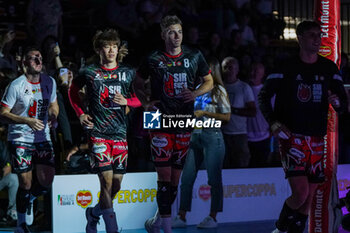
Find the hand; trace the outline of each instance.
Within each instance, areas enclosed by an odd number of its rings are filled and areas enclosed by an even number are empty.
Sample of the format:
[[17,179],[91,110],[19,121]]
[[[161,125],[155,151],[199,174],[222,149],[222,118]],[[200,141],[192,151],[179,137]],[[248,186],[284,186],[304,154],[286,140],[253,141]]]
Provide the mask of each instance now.
[[8,31],[5,35],[3,39],[3,44],[6,44],[12,41],[12,39],[13,41],[16,35],[15,31],[10,30],[12,31]]
[[144,105],[145,110],[150,111],[154,111],[158,109],[159,108],[155,105],[161,102],[159,100],[155,100],[153,101],[148,102],[145,106]]
[[281,123],[276,121],[271,126],[271,130],[273,135],[277,138],[286,140],[286,139],[290,138],[292,134],[291,133],[287,127]]
[[116,103],[123,106],[127,105],[127,101],[125,97],[121,94],[117,92],[116,92],[114,96],[112,101],[115,103]]
[[28,117],[27,120],[26,124],[28,124],[34,131],[38,131],[43,130],[45,126],[44,127],[43,121],[39,120],[40,119],[32,118]]
[[49,128],[53,129],[57,128],[58,124],[57,119],[58,118],[54,115],[50,116],[49,115],[48,124]]
[[73,146],[71,149],[66,152],[66,161],[70,161],[71,156],[79,151],[79,150],[78,146]]
[[53,47],[53,51],[55,55],[55,56],[59,56],[60,54],[60,48],[58,44],[58,42],[54,48]]
[[186,88],[184,89],[183,89],[179,96],[183,98],[184,103],[194,102],[195,98],[194,94],[193,93],[193,92]]
[[194,112],[195,116],[198,118],[202,116],[206,115],[206,111],[198,110]]
[[334,108],[338,108],[340,107],[340,103],[339,98],[336,94],[332,94],[330,90],[328,90],[328,101],[333,107]]
[[94,125],[92,121],[93,119],[90,115],[86,114],[82,114],[79,118],[81,124],[84,128],[91,129],[95,126]]
[[4,166],[2,170],[3,170],[2,178],[3,177],[4,177],[9,174],[11,173],[11,166],[5,165],[7,166]]

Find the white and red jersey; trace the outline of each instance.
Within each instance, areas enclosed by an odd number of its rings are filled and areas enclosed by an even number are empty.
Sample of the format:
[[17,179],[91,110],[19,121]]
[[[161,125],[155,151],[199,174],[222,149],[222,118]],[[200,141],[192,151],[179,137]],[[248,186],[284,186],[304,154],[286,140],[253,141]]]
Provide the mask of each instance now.
[[50,104],[56,101],[56,83],[53,78],[44,74],[40,74],[40,82],[34,83],[29,82],[25,75],[23,75],[12,81],[6,89],[1,101],[1,105],[11,109],[11,113],[24,117],[30,117],[42,120],[45,126],[44,130],[38,131],[33,131],[28,124],[9,124],[8,133],[8,141],[16,141],[32,143],[47,141],[51,141],[50,138],[49,128],[47,123],[48,119],[48,111]]

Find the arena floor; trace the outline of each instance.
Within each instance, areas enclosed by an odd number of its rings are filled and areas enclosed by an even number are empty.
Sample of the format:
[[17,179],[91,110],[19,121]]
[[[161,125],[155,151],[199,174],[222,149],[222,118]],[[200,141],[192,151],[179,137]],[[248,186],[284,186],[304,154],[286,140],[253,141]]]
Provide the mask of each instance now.
[[[190,226],[186,228],[178,229],[173,229],[173,233],[270,233],[274,228],[274,221],[259,221],[257,222],[247,222],[233,223],[229,223],[219,224],[219,227],[216,229],[197,229],[196,226]],[[147,233],[145,229],[137,229],[135,230],[122,230],[122,233]],[[0,233],[12,233],[14,229],[8,228],[6,229],[0,229]],[[32,233],[48,233],[51,231],[32,231]],[[349,232],[340,228],[338,233],[347,233]],[[99,233],[103,233],[105,232],[99,231]]]

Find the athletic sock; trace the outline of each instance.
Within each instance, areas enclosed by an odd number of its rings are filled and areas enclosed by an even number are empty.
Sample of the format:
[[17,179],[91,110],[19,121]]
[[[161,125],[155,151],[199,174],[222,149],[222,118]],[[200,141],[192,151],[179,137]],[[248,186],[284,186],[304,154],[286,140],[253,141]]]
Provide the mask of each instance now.
[[101,210],[99,202],[98,204],[97,204],[93,207],[92,212],[93,216],[98,217],[102,215],[102,211]]
[[105,224],[106,228],[106,232],[109,233],[114,233],[118,231],[118,227],[116,219],[116,216],[113,210],[113,208],[108,208],[110,209],[104,209],[102,210],[102,214]]
[[278,221],[276,223],[276,227],[281,231],[287,231],[289,226],[294,220],[296,213],[296,211],[292,209],[288,206],[286,202],[285,202],[281,211],[279,217]]
[[172,233],[171,224],[171,217],[167,217],[163,218],[162,216],[161,221],[161,225],[164,232],[165,233]]

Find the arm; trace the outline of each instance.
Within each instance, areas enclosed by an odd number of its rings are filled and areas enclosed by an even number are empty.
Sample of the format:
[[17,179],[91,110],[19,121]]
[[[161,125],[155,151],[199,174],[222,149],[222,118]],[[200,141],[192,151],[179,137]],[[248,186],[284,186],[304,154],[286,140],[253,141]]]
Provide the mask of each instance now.
[[191,91],[188,89],[187,88],[183,89],[183,90],[180,95],[183,99],[184,103],[186,103],[193,102],[197,96],[203,95],[213,89],[213,79],[210,73],[207,75],[203,77],[203,82],[197,90]]
[[336,74],[335,74],[332,79],[330,87],[330,89],[328,92],[329,97],[328,98],[329,103],[332,104],[333,108],[339,113],[343,113],[348,111],[348,105],[347,96],[342,80],[340,75]]
[[34,118],[26,117],[19,116],[10,112],[11,110],[11,108],[4,106],[2,106],[0,110],[0,117],[2,118],[9,123],[14,124],[26,124],[30,126],[33,130],[37,130],[39,131],[43,129],[44,129],[44,125],[42,121],[38,119]]
[[194,91],[193,90],[194,98],[196,98],[198,96],[202,95],[212,90],[213,88],[213,79],[210,73],[207,75],[203,77],[203,82],[200,86],[199,88]]
[[82,106],[83,106],[79,97],[79,91],[80,89],[73,81],[71,86],[69,89],[68,93],[69,99],[73,109],[74,109],[82,125],[83,126],[87,128],[93,128],[94,125],[92,121],[92,117],[89,115],[84,113]]
[[51,103],[48,110],[49,118],[52,118],[57,119],[57,117],[59,113],[59,108],[58,103],[56,98],[56,101]]
[[253,100],[252,102],[248,102],[246,103],[244,108],[239,108],[231,107],[231,111],[233,115],[234,114],[241,116],[251,117],[255,117],[256,113],[256,108],[255,103]]

